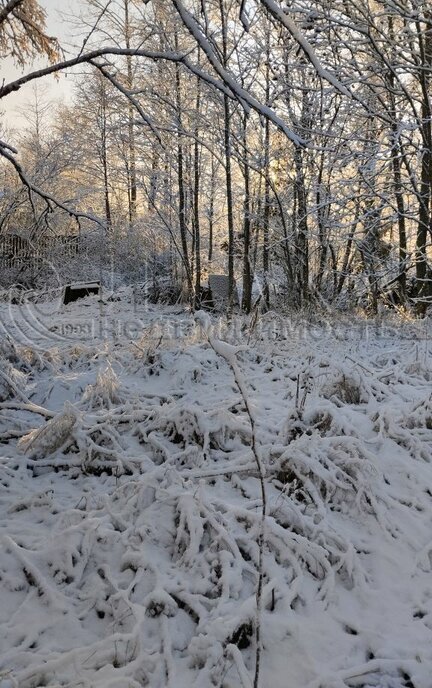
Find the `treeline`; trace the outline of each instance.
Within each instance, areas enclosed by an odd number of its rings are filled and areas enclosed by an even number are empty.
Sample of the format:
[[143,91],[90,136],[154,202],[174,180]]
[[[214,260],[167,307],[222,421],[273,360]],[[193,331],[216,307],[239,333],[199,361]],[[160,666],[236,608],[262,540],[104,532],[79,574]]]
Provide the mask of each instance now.
[[270,307],[277,287],[295,307],[315,299],[352,305],[359,301],[376,312],[381,298],[404,307],[409,302],[423,315],[432,297],[430,258],[432,233],[432,10],[427,0],[388,0],[357,3],[351,0],[301,2],[206,0],[188,2],[157,0],[147,3],[124,0],[108,3],[88,0],[78,24],[87,37],[85,50],[112,45],[120,52],[89,58],[76,79],[72,104],[54,109],[37,92],[27,130],[18,134],[20,162],[34,191],[8,167],[5,171],[5,191],[0,202],[0,232],[72,233],[98,226],[105,238],[100,260],[114,263],[120,272],[136,274],[139,261],[171,273],[183,282],[188,299],[197,307],[208,273],[227,271],[232,292],[235,279],[242,287],[242,307],[250,311],[255,284],[259,285],[263,303]]

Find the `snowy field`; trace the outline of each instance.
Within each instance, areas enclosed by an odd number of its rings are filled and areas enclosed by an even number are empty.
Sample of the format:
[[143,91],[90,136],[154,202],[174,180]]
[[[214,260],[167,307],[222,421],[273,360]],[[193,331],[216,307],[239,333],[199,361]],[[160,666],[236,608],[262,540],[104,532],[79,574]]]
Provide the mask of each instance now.
[[[214,321],[209,343],[204,320],[176,308],[158,308],[135,304],[126,290],[117,301],[100,303],[94,296],[63,307],[58,301],[1,305],[0,366],[0,687],[139,688],[252,688],[255,670],[257,625],[260,631],[261,657],[260,688],[432,688],[432,414],[431,321],[373,324],[355,319],[316,324],[266,314],[255,321],[239,317],[231,323]],[[264,521],[259,465],[264,473],[266,516]],[[262,580],[261,609],[257,615],[257,589]],[[228,340],[238,351],[219,343]]]

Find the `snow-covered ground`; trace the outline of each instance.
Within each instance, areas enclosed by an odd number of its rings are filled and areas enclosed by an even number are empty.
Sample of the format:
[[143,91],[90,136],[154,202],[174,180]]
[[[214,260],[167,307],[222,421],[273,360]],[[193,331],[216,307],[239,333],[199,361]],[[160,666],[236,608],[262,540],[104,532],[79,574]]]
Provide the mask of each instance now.
[[[178,308],[146,308],[125,292],[115,302],[92,297],[63,307],[59,301],[0,305],[1,324],[0,345],[0,687],[149,688],[252,688],[255,671],[257,622],[262,649],[260,688],[432,688],[432,417],[431,322],[380,325],[357,320],[315,324],[270,315],[214,322],[210,345],[203,322]],[[256,612],[262,527],[262,609]],[[263,525],[259,463],[263,466],[267,514]],[[219,344],[221,339],[239,347],[237,352]]]

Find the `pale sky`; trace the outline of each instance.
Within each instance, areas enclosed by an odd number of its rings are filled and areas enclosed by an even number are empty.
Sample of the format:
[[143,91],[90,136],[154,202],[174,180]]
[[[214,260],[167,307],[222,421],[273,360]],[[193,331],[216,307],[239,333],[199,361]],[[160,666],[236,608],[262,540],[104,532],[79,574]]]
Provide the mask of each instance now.
[[[74,27],[67,22],[71,15],[78,15],[82,4],[81,0],[39,0],[39,4],[47,11],[47,33],[58,38],[63,48],[67,51],[70,44],[73,39]],[[18,93],[10,95],[1,100],[0,111],[4,111],[4,117],[8,126],[21,127],[25,121],[19,110],[32,99],[32,87],[28,85],[23,87]],[[72,88],[73,80],[69,76],[69,80],[63,73],[58,81],[52,76],[43,80],[49,98],[67,100]],[[32,65],[27,65],[25,71],[15,67],[12,60],[7,59],[1,61],[0,74],[0,83],[10,81],[32,70],[45,65],[47,60],[38,60]]]

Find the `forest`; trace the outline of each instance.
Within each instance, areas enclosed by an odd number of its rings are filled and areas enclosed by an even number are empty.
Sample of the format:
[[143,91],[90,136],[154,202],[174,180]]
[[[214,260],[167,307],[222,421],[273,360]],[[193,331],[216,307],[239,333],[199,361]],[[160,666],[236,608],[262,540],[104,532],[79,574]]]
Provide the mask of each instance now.
[[[193,3],[85,0],[75,23],[84,38],[76,56],[65,60],[60,45],[43,33],[43,17],[35,2],[24,2],[24,10],[3,9],[2,51],[21,63],[40,51],[53,63],[2,86],[0,98],[31,83],[25,130],[2,134],[6,144],[1,150],[4,183],[0,211],[0,235],[17,234],[35,244],[52,235],[84,236],[85,247],[79,261],[83,279],[110,275],[115,283],[161,279],[171,299],[180,298],[199,308],[208,274],[228,274],[230,295],[239,284],[243,311],[249,312],[258,295],[268,309],[275,302],[298,308],[309,302],[361,308],[376,314],[380,305],[412,310],[423,316],[431,299],[432,174],[431,125],[432,16],[427,1],[351,2],[347,0],[299,3],[206,1]],[[81,66],[74,78],[72,102],[59,105],[44,97],[39,79],[74,64]],[[45,269],[28,271],[20,263],[3,274],[4,287],[17,282],[33,287],[48,279]],[[67,279],[71,262],[55,252],[55,271]],[[27,6],[37,20],[31,25],[23,19]]]
[[432,5],[423,0],[79,0],[0,0],[0,507],[0,688],[432,688]]

